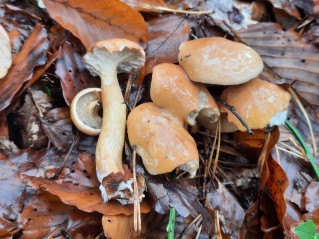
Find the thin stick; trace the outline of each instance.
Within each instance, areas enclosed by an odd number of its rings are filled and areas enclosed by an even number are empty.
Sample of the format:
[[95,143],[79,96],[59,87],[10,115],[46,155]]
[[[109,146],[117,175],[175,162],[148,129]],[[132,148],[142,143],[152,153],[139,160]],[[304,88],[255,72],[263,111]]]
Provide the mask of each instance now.
[[279,141],[278,143],[282,144],[283,145],[288,148],[288,149],[293,151],[297,154],[302,155],[300,156],[304,156],[302,152],[297,149],[294,148],[283,142]]
[[289,88],[289,92],[292,96],[298,105],[303,114],[305,118],[310,131],[311,136],[312,140],[313,148],[314,152],[314,156],[317,156],[317,148],[313,131],[312,125],[309,118],[307,113],[304,107],[295,91],[290,87]]
[[142,86],[143,85],[139,84],[138,89],[135,96],[134,103],[132,107],[132,109],[135,108],[140,94],[141,92]]
[[215,94],[213,92],[213,96],[217,102],[218,102],[225,106],[230,112],[236,116],[236,117],[247,130],[249,134],[253,135],[254,134],[252,130],[249,127],[242,117],[238,114],[234,106],[231,106],[225,101]]
[[131,92],[131,88],[133,80],[133,74],[135,73],[131,72],[129,75],[128,81],[127,83],[125,92],[124,97],[124,101],[129,107],[129,101]]
[[134,145],[132,146],[133,150],[133,155],[132,159],[133,169],[133,177],[134,195],[134,230],[140,232],[141,230],[141,217],[139,197],[137,180],[136,177],[136,146]]
[[277,144],[276,143],[275,147],[277,160],[280,165],[280,156]]
[[165,7],[159,6],[152,6],[148,4],[142,4],[141,7],[143,11],[143,9],[148,10],[155,10],[163,12],[179,13],[184,14],[192,14],[196,15],[211,14],[215,11],[211,10],[207,11],[189,11],[185,10],[173,9]]
[[307,159],[305,157],[296,153],[290,151],[286,149],[279,146],[276,147],[280,150],[288,153],[302,159]]
[[192,222],[186,227],[180,237],[180,238],[184,238],[183,237],[188,230],[202,217],[200,213],[196,218],[194,218]]
[[217,209],[215,212],[215,224],[217,237],[220,239],[222,239],[220,224],[219,219],[219,213]]
[[198,239],[200,235],[202,229],[202,225],[200,225],[199,229],[195,238],[196,239]]
[[217,126],[218,135],[218,140],[216,153],[213,167],[213,174],[212,176],[214,179],[215,175],[218,162],[220,149],[221,135],[221,122],[219,118],[218,123],[218,128]]

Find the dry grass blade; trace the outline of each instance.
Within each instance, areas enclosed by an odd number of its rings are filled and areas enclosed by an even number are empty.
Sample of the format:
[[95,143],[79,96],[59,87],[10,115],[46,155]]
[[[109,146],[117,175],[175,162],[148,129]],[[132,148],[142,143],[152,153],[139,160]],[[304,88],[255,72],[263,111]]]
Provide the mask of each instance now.
[[136,147],[134,144],[133,149],[133,160],[132,158],[133,164],[133,176],[134,194],[134,230],[140,232],[141,232],[141,215],[140,206],[139,193],[137,181],[136,176]]
[[217,148],[216,152],[215,159],[213,167],[213,171],[212,176],[214,179],[215,175],[218,162],[220,149],[221,137],[221,122],[219,118],[218,123],[218,128],[217,126],[218,135]]

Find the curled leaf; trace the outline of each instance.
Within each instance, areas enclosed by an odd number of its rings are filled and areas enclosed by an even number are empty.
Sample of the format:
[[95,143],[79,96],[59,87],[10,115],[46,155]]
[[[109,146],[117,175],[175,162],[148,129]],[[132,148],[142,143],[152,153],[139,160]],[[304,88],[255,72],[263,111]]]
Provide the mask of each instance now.
[[8,70],[12,63],[11,55],[11,51],[10,40],[8,35],[4,28],[0,25],[0,79],[4,77],[7,73]]

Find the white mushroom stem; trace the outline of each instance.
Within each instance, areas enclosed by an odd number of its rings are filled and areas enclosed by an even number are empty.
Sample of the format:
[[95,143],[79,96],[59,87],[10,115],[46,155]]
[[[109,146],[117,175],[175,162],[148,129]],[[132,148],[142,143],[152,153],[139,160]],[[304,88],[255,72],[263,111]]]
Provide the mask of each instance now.
[[103,178],[110,174],[119,172],[124,173],[122,163],[122,153],[124,145],[124,140],[126,121],[126,107],[117,77],[116,68],[108,67],[101,76],[102,103],[103,107],[103,119],[101,132],[97,144],[96,153],[97,175],[100,182],[102,182]]

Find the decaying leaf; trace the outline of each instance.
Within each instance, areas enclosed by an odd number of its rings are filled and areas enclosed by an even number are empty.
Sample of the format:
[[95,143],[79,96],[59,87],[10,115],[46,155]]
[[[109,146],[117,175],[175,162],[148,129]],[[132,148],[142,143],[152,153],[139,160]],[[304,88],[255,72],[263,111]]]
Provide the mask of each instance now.
[[45,57],[49,46],[49,42],[47,38],[47,33],[45,29],[40,25],[36,25],[34,30],[28,39],[25,43],[21,51],[16,56],[13,60],[12,65],[6,76],[2,80],[0,84],[0,110],[2,110],[8,106],[11,102],[15,95],[24,83],[31,79],[34,73],[34,67],[45,64]]
[[138,11],[154,12],[158,12],[160,11],[156,8],[159,7],[165,7],[166,5],[164,1],[162,0],[122,0],[120,1],[124,2],[132,7]]
[[167,214],[170,207],[174,207],[181,216],[186,217],[190,215],[194,218],[201,214],[203,218],[203,227],[210,235],[213,231],[212,224],[212,218],[199,202],[197,196],[197,192],[195,188],[189,185],[182,185],[176,182],[167,182],[155,177],[147,177],[146,181],[149,191],[156,201],[155,211],[161,214]]
[[75,137],[73,134],[72,129],[72,123],[71,121],[69,108],[56,108],[46,113],[43,119],[41,119],[42,125],[42,126],[51,142],[57,147],[61,147],[63,146],[70,145],[73,141]]
[[61,51],[58,59],[57,60],[55,73],[59,76],[61,80],[61,84],[65,101],[69,106],[72,100],[78,92],[86,88],[94,87],[98,87],[98,83],[100,80],[92,76],[85,67],[83,63],[82,56],[83,58],[83,52],[81,55],[81,49],[79,49],[78,44],[72,44],[65,42],[62,47],[62,51]]
[[125,38],[141,44],[146,44],[148,41],[148,33],[146,24],[140,14],[129,6],[128,5],[117,0],[107,0],[109,1],[100,0],[92,2],[88,1],[83,1],[69,0],[65,1],[59,0],[42,0],[51,17],[77,37],[78,37],[87,49],[96,42],[112,38]]
[[11,52],[10,40],[8,35],[5,29],[0,25],[0,79],[4,77],[7,73],[8,70],[11,65],[12,61]]
[[221,223],[221,228],[224,234],[226,234],[234,238],[239,238],[241,228],[245,217],[245,213],[243,209],[239,204],[232,194],[230,194],[223,184],[217,180],[208,185],[209,191],[206,198],[205,203],[205,207],[215,211],[215,210],[219,211],[219,215],[221,215],[220,219]]
[[241,30],[236,33],[244,43],[250,46],[258,52],[267,66],[271,67],[274,72],[279,75],[283,79],[276,80],[275,83],[288,83],[306,100],[311,104],[315,106],[319,106],[319,91],[317,90],[319,86],[318,75],[319,77],[319,70],[318,66],[319,62],[319,49],[307,43],[303,43],[297,33],[292,31],[283,31],[279,25],[275,23],[259,23],[250,26],[245,30]]
[[151,72],[153,67],[158,64],[163,63],[174,63],[178,62],[177,56],[179,47],[181,43],[187,41],[189,37],[190,31],[190,26],[188,22],[184,17],[171,15],[163,18],[156,18],[148,22],[150,33],[150,41],[148,46],[146,50],[146,54],[147,58],[146,62],[144,76]]

